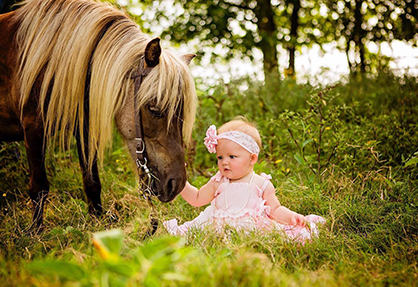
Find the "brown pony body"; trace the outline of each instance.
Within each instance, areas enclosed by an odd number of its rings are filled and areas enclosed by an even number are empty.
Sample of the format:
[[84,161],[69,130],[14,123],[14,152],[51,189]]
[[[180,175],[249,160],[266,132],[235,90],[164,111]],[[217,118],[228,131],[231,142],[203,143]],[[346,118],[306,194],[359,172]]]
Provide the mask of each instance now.
[[[196,98],[194,84],[187,65],[193,56],[178,57],[169,51],[161,49],[159,39],[151,39],[140,31],[136,24],[119,11],[109,5],[89,0],[27,0],[18,10],[0,16],[0,141],[25,141],[30,173],[29,193],[34,205],[33,224],[38,229],[42,224],[43,206],[49,190],[49,184],[45,171],[45,149],[56,144],[63,150],[72,143],[75,136],[83,178],[83,183],[91,212],[100,214],[102,210],[100,198],[101,187],[98,171],[105,151],[111,144],[114,121],[125,141],[131,154],[135,157],[135,113],[140,111],[149,166],[155,178],[153,190],[163,203],[171,200],[183,189],[186,179],[184,160],[184,140],[189,140],[195,114]],[[144,80],[138,92],[134,93],[134,79],[130,76],[137,71],[141,57],[144,57],[150,72]]]

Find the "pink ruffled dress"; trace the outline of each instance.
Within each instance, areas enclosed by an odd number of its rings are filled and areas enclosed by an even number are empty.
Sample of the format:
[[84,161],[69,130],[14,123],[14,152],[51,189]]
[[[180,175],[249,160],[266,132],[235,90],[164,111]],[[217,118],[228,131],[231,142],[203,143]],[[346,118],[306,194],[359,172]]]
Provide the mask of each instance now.
[[221,182],[210,205],[194,219],[181,225],[174,219],[164,222],[163,224],[169,233],[175,235],[185,235],[192,228],[204,228],[210,225],[218,231],[222,231],[226,226],[234,228],[238,230],[253,231],[259,230],[268,231],[276,231],[284,232],[289,238],[301,241],[305,241],[318,234],[318,223],[325,223],[325,218],[315,215],[309,215],[305,217],[309,227],[305,227],[286,225],[281,224],[273,220],[269,217],[270,211],[270,207],[266,205],[263,198],[263,194],[272,176],[264,174],[260,175],[266,179],[261,188],[252,182],[252,178],[249,182],[229,182],[229,178],[223,177],[219,171],[211,180]]

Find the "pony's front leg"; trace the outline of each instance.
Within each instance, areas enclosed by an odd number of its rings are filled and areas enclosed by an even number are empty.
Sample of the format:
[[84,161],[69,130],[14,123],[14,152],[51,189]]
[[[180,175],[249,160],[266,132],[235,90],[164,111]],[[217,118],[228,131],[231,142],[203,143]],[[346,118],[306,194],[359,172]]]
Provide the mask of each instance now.
[[[88,162],[88,158],[86,155],[86,162],[82,155],[81,143],[79,137],[77,137],[77,143],[78,155],[83,178],[83,185],[85,193],[86,194],[89,208],[89,213],[99,217],[102,214],[103,210],[100,197],[101,193],[101,184],[98,171],[97,163],[96,159],[94,160],[91,172],[89,172],[88,167],[87,160]],[[86,149],[85,150],[86,154],[88,154],[87,148],[85,144]]]
[[29,228],[29,232],[35,232],[37,233],[41,231],[43,226],[43,211],[49,191],[49,184],[46,173],[45,166],[45,158],[44,141],[43,128],[34,128],[33,126],[29,128],[25,128],[25,142],[29,167],[30,179],[29,194],[33,204],[33,210],[32,223]]

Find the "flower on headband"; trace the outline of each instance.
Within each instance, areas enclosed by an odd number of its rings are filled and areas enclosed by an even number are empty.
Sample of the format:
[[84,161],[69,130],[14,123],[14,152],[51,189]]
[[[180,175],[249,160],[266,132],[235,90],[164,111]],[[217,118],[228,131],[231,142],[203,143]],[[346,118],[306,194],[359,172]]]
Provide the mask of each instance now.
[[216,126],[215,125],[211,125],[207,130],[206,132],[206,136],[204,139],[204,143],[210,153],[216,153],[216,147],[218,143],[217,136]]

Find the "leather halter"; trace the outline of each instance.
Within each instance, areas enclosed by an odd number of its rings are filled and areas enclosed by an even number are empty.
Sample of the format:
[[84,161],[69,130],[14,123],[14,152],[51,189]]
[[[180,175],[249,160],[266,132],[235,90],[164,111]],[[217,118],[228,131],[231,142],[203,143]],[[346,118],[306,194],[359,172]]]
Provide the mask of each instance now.
[[[144,134],[142,126],[141,108],[139,107],[137,112],[135,114],[135,130],[136,150],[135,152],[137,157],[136,162],[137,167],[142,169],[142,171],[148,174],[149,170],[147,166],[147,162],[144,137]],[[142,83],[145,77],[151,72],[152,68],[146,67],[145,69],[145,59],[143,55],[140,60],[138,69],[133,73],[132,72],[131,78],[135,80],[134,99],[134,110],[137,106],[137,98],[136,96],[138,93]]]
[[[144,239],[148,237],[153,235],[158,227],[158,221],[156,218],[154,208],[151,197],[154,194],[151,187],[152,183],[152,175],[147,165],[148,161],[146,155],[146,149],[144,137],[141,112],[141,108],[138,106],[138,110],[135,114],[136,150],[136,162],[139,178],[139,189],[138,191],[139,195],[146,199],[151,209],[150,215],[151,227],[147,231],[143,238]],[[132,72],[131,78],[134,79],[134,110],[137,106],[137,95],[138,93],[144,78],[149,74],[153,67],[145,67],[145,57],[141,55],[139,66],[137,70],[133,74]],[[147,180],[145,184],[145,189],[141,189],[141,184],[144,183],[143,177],[146,176]],[[141,174],[140,169],[142,172]]]
[[[151,178],[151,173],[147,166],[148,161],[146,155],[146,150],[142,123],[141,108],[138,106],[138,110],[135,114],[135,126],[136,138],[135,136],[136,144],[136,163],[138,171],[141,169],[144,174],[148,177],[148,184],[145,191],[150,194],[143,194],[143,196],[148,196],[152,195],[152,191],[150,185],[152,177]],[[148,67],[145,67],[145,59],[143,55],[140,59],[140,63],[138,68],[133,74],[132,72],[131,78],[134,79],[134,110],[137,106],[137,95],[138,93],[144,78],[149,74],[152,68]]]

